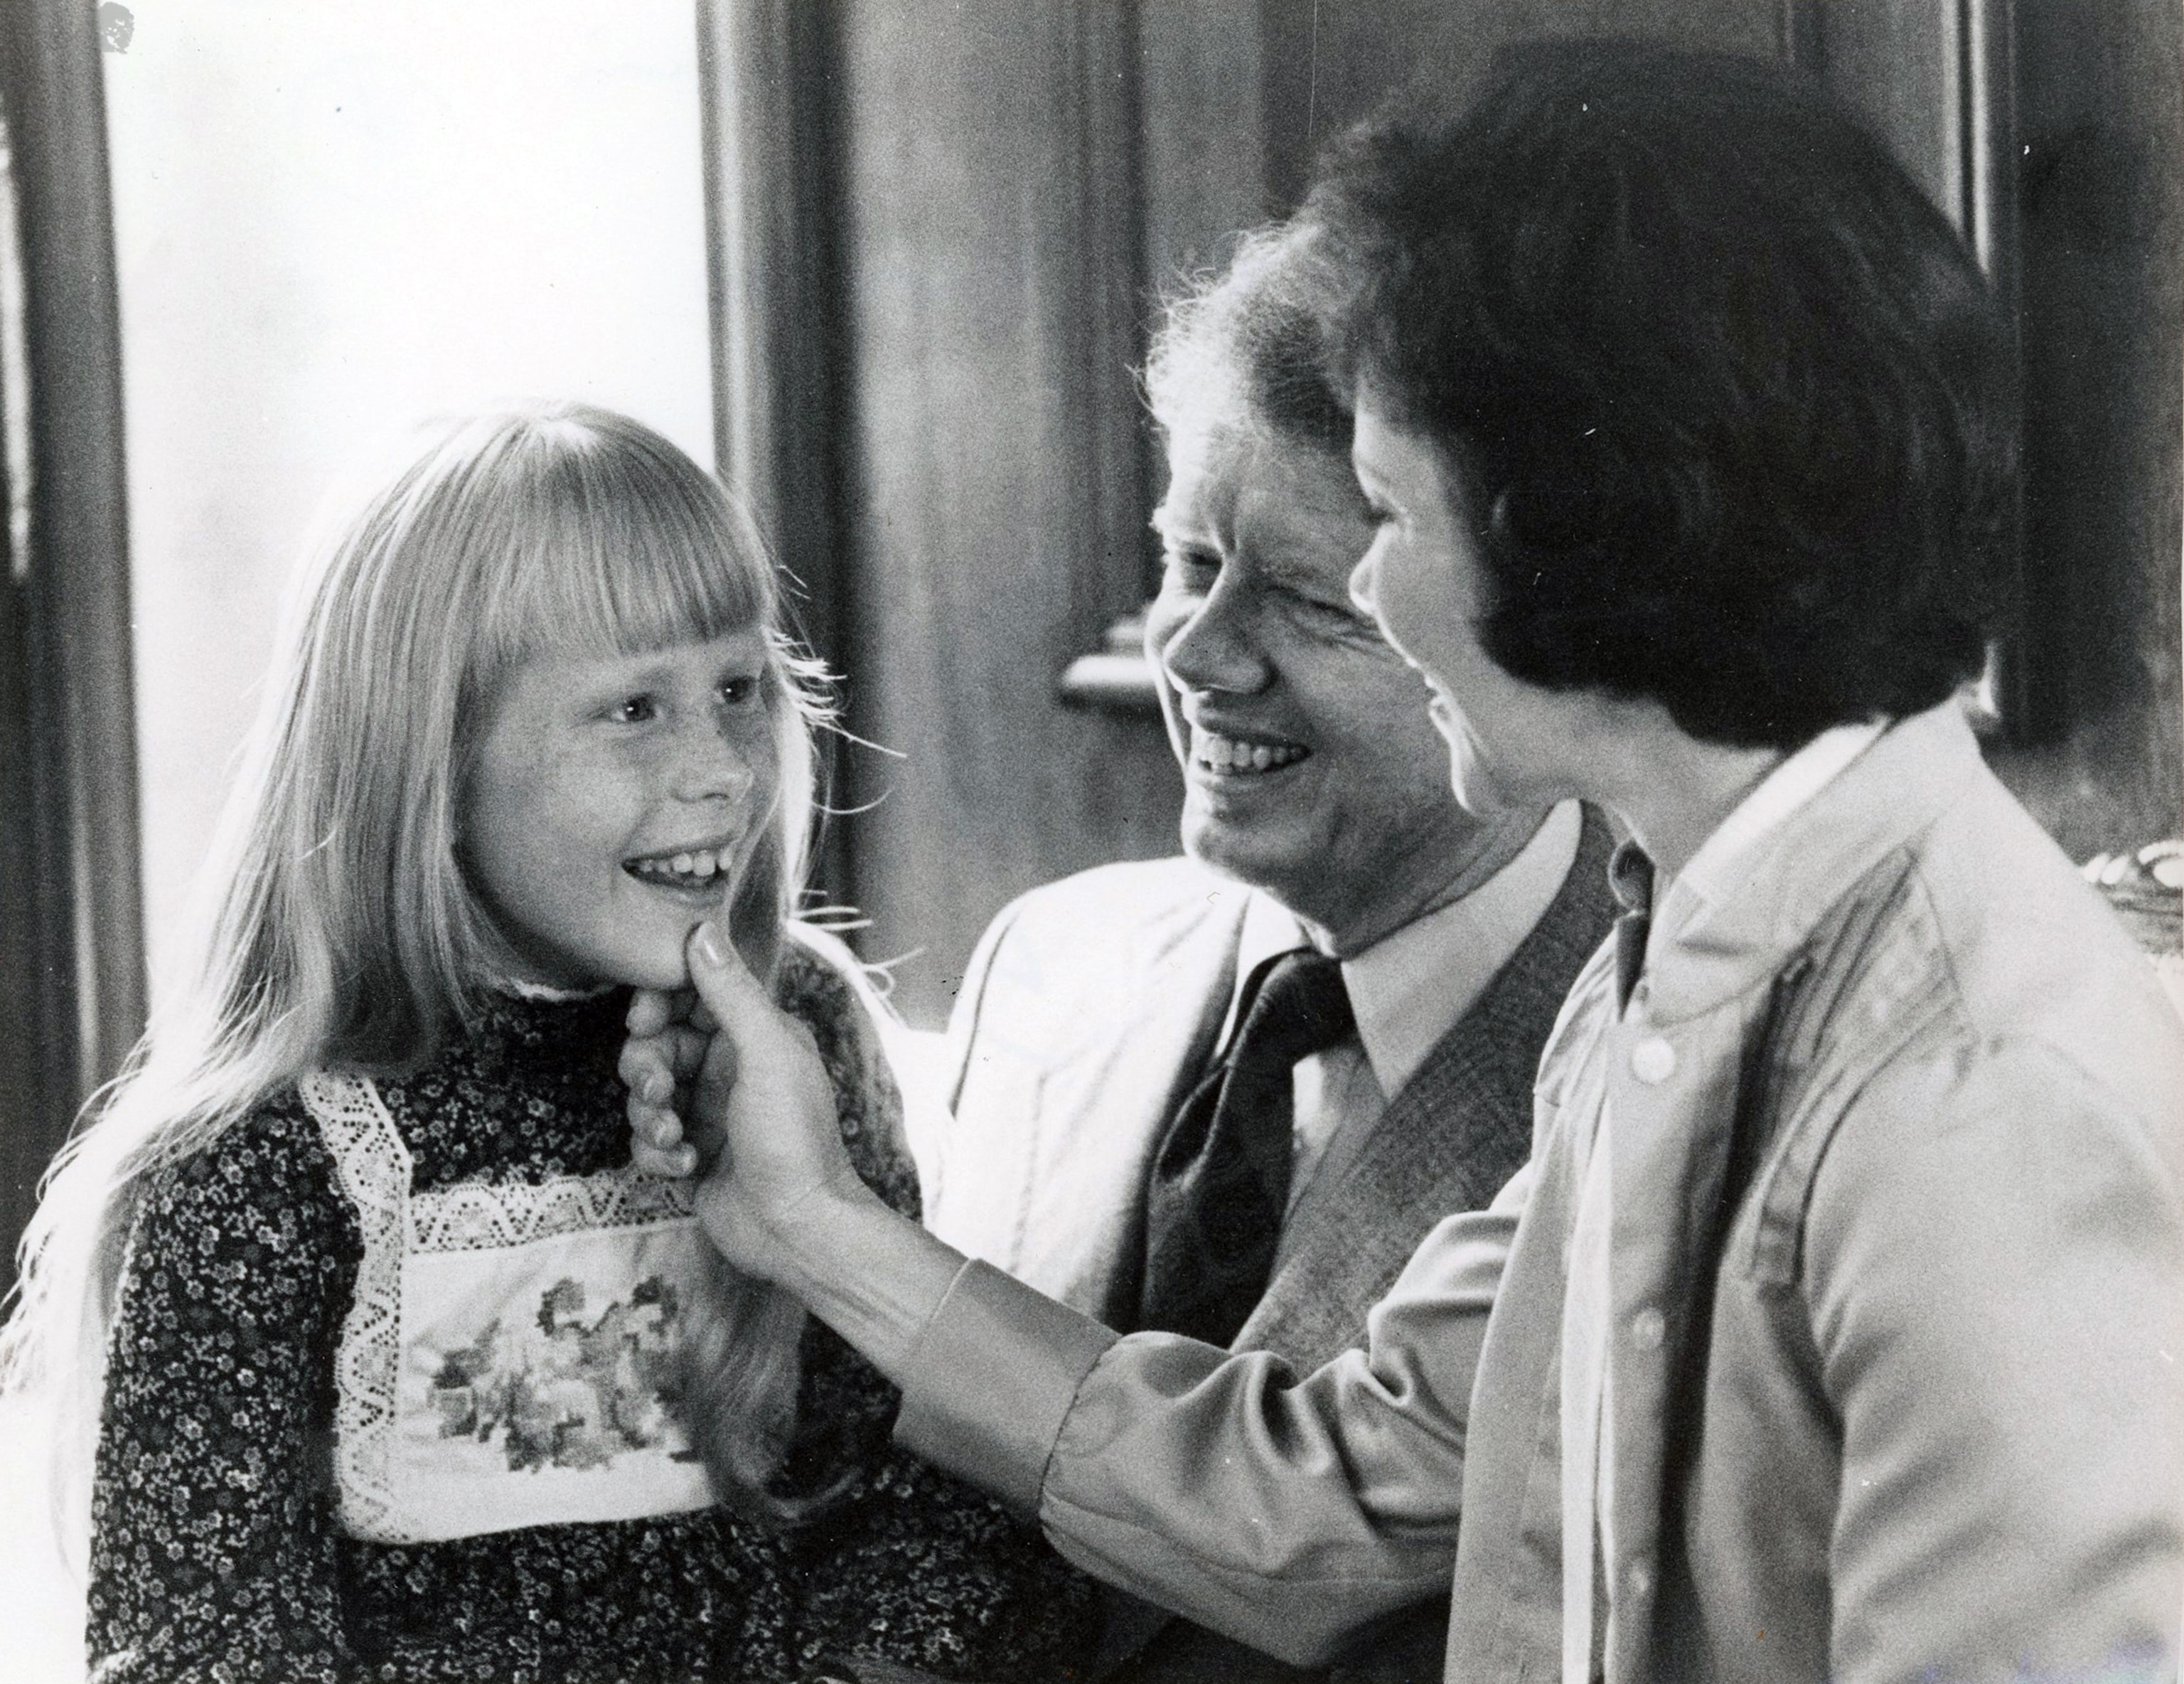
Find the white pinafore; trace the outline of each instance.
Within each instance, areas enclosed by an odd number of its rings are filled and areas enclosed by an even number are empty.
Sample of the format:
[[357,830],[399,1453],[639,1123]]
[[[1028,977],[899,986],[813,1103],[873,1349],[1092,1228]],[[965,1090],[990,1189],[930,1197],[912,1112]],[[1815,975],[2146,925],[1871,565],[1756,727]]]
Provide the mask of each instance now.
[[361,1230],[364,1255],[337,1348],[335,1467],[339,1524],[352,1537],[391,1544],[438,1541],[523,1527],[635,1519],[710,1506],[713,1489],[675,1410],[674,1358],[683,1325],[705,1290],[710,1249],[695,1222],[688,1184],[655,1180],[627,1169],[532,1184],[470,1183],[414,1194],[411,1158],[376,1088],[368,1078],[320,1072],[302,1079],[299,1095],[320,1129]]

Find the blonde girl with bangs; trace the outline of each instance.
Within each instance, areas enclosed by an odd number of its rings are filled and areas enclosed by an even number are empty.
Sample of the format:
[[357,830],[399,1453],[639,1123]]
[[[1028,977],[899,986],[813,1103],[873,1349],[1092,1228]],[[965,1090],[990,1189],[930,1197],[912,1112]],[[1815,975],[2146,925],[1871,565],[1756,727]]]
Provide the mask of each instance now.
[[211,864],[198,966],[53,1171],[24,1246],[20,1301],[0,1341],[7,1386],[50,1428],[55,1519],[86,1586],[86,1649],[98,1679],[797,1678],[820,1653],[887,1659],[952,1676],[1034,1676],[1086,1641],[1089,1592],[1024,1525],[886,1444],[896,1397],[876,1372],[783,1294],[729,1270],[696,1229],[688,1189],[633,1173],[616,1064],[631,989],[681,986],[689,931],[725,910],[737,947],[821,1047],[857,1171],[894,1207],[915,1216],[919,1196],[878,1032],[884,1011],[839,943],[795,919],[814,800],[811,730],[827,718],[820,669],[783,635],[778,586],[751,522],[718,483],[649,428],[608,411],[558,404],[449,426],[364,507],[306,571]]

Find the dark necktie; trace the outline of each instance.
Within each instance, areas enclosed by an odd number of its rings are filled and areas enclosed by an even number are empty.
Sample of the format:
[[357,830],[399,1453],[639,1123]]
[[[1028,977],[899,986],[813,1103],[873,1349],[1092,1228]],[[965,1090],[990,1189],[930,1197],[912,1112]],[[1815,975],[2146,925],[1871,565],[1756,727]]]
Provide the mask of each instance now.
[[1273,956],[1254,969],[1240,999],[1240,1025],[1228,1053],[1183,1103],[1160,1144],[1147,1191],[1145,1266],[1140,1295],[1139,1329],[1179,1332],[1218,1346],[1229,1344],[1266,1289],[1287,1203],[1293,1134],[1293,1068],[1301,1059],[1330,1047],[1353,1032],[1354,1020],[1338,962],[1305,948]]

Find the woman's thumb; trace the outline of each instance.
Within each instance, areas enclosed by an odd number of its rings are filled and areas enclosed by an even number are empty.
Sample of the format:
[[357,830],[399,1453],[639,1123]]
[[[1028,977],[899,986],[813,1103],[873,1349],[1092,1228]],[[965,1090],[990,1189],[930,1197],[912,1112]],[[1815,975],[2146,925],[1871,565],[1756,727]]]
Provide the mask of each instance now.
[[688,939],[686,956],[693,984],[699,997],[730,1036],[740,1038],[766,1023],[772,1002],[767,994],[747,967],[722,924],[709,920],[698,925]]

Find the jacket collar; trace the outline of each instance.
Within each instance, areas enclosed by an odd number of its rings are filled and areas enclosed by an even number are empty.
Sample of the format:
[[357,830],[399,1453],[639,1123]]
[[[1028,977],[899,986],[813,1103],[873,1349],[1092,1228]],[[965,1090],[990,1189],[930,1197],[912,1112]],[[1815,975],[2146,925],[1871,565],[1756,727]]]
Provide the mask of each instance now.
[[1977,744],[1958,707],[1953,702],[1896,722],[1758,846],[1739,884],[1717,902],[1700,904],[1649,953],[1647,1015],[1657,1024],[1696,1017],[1767,982],[1836,902],[1881,859],[1927,828],[1984,769]]

